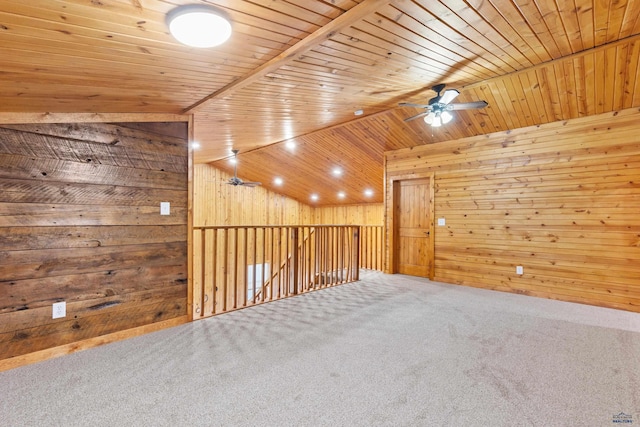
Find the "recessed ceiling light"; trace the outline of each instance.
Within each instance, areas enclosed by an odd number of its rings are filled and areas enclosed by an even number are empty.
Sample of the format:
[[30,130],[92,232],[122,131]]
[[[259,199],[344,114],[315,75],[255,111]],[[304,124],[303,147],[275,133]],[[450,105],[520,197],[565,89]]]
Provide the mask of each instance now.
[[274,184],[279,186],[283,184],[283,179],[279,177],[275,177],[277,178],[274,178]]
[[285,144],[286,148],[290,150],[291,150],[295,149],[296,145],[294,141],[287,141]]
[[342,192],[338,192],[337,196],[342,199],[346,197],[346,196],[345,192],[341,191]]
[[317,201],[319,198],[320,197],[316,194],[311,194],[310,199],[313,201]]
[[361,109],[357,109],[359,110],[354,111],[354,115],[359,116],[363,114],[363,110]]
[[223,12],[216,8],[205,5],[192,4],[178,7],[170,11],[167,15],[167,24],[172,35],[180,42],[188,46],[202,48],[207,48],[217,46],[225,42],[231,36],[231,25]]
[[332,170],[332,174],[336,176],[341,176],[343,172],[340,168],[337,167]]
[[373,190],[369,189],[365,189],[364,194],[365,196],[370,197],[373,195]]
[[200,143],[196,141],[192,141],[191,144],[191,148],[194,149],[199,149],[201,147]]

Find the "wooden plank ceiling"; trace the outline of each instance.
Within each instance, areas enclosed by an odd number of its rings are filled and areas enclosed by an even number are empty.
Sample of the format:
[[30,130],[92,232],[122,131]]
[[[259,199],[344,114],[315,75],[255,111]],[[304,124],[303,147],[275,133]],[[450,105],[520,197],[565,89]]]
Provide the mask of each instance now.
[[[261,0],[58,0],[3,0],[0,4],[0,112],[150,112],[194,114],[195,136],[201,147],[194,156],[197,163],[208,163],[232,172],[228,158],[231,148],[240,149],[239,174],[242,179],[262,181],[265,186],[306,203],[313,192],[319,196],[317,205],[382,201],[384,151],[550,122],[640,106],[640,83],[637,78],[640,53],[640,0],[572,0],[560,2],[545,0]],[[233,20],[233,35],[225,45],[211,49],[188,48],[177,43],[168,33],[164,15],[179,4],[210,3],[224,10]],[[440,128],[429,128],[422,120],[402,121],[421,110],[397,106],[400,101],[424,103],[435,94],[430,88],[440,82],[461,91],[456,103],[484,99],[490,106],[478,111],[456,111],[454,121]],[[280,187],[272,183],[276,175],[285,181]],[[330,172],[337,166],[344,171],[339,177]],[[373,196],[364,196],[365,189],[373,189]]]

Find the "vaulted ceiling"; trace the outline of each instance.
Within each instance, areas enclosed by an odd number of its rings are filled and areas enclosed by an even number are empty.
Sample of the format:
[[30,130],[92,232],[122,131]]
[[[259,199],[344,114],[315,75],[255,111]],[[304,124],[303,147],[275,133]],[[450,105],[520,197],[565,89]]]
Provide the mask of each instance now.
[[[307,203],[312,192],[319,195],[318,204],[382,202],[384,151],[574,118],[640,106],[639,60],[640,56],[640,0],[427,0],[58,0],[3,0],[0,4],[0,112],[146,112],[194,114],[195,139],[201,144],[194,160],[232,171],[228,158],[232,147],[241,150],[238,168],[241,178],[260,181],[267,187]],[[224,10],[233,20],[233,35],[225,45],[210,49],[187,48],[169,36],[164,16],[176,6],[187,3],[209,3]],[[486,100],[490,105],[482,110],[456,111],[453,123],[432,129],[421,120],[403,121],[422,110],[397,105],[403,101],[423,104],[436,94],[429,88],[441,82],[461,91],[455,102]],[[276,175],[284,179],[282,187],[272,183]],[[336,166],[344,171],[339,177],[330,173]],[[373,189],[373,196],[362,195],[366,188]],[[337,191],[345,191],[345,199],[337,199]]]

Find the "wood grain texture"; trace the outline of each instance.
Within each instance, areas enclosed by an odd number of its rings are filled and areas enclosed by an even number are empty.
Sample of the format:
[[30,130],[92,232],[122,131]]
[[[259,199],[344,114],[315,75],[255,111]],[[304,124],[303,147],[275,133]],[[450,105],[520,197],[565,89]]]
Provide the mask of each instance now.
[[[436,146],[398,150],[387,154],[386,180],[435,175],[435,216],[446,220],[446,227],[435,227],[435,279],[447,282],[616,308],[640,312],[640,223],[638,216],[640,205],[640,146],[637,137],[638,108],[604,114],[441,143]],[[524,276],[516,275],[516,265],[524,266]],[[388,204],[392,194],[387,190]]]
[[[181,45],[169,35],[165,20],[168,11],[190,0],[101,1],[83,2],[75,0],[8,0],[0,3],[2,73],[0,79],[0,123],[113,123],[187,120],[179,113],[196,105],[191,138],[202,146],[193,156],[196,163],[224,162],[233,147],[247,154],[244,178],[270,185],[276,175],[285,179],[287,186],[270,189],[306,204],[314,191],[321,196],[314,205],[382,203],[382,152],[393,150],[640,107],[640,86],[637,81],[640,58],[640,0],[610,1],[578,0],[567,2],[550,1],[378,0],[355,1],[301,0],[273,1],[242,0],[213,2],[233,20],[233,34],[228,42],[214,49],[192,49]],[[460,90],[459,102],[486,100],[490,106],[480,110],[454,111],[454,121],[435,130],[420,120],[403,121],[421,110],[397,105],[401,101],[425,104],[434,94],[431,88],[440,82]],[[118,156],[118,145],[89,153],[107,162],[119,158],[121,166],[142,161],[166,170],[183,164],[138,153],[129,160]],[[346,171],[340,183],[327,174],[338,164]],[[301,147],[294,156],[282,147],[290,141]],[[345,201],[336,200],[338,191],[346,192]],[[365,188],[374,190],[374,196],[363,197]],[[229,173],[228,165],[215,164]]]
[[[0,359],[15,359],[61,346],[68,346],[158,322],[167,322],[185,317],[187,313],[187,191],[188,155],[186,121],[151,125],[101,124],[96,123],[9,125],[0,126],[0,260]],[[52,302],[67,302],[67,317],[52,320]],[[171,216],[160,216],[160,201],[171,202]]]

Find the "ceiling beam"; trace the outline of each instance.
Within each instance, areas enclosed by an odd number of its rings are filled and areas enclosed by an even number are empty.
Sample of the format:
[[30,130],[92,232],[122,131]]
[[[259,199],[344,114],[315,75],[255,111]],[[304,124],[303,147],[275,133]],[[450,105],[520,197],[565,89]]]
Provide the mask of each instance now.
[[270,60],[240,78],[233,81],[222,88],[212,93],[185,109],[182,114],[187,114],[195,112],[209,102],[214,99],[226,96],[233,92],[249,85],[260,79],[269,73],[278,69],[290,62],[300,55],[309,51],[345,28],[373,13],[381,7],[390,3],[400,1],[398,0],[363,0],[363,1],[305,38]]

